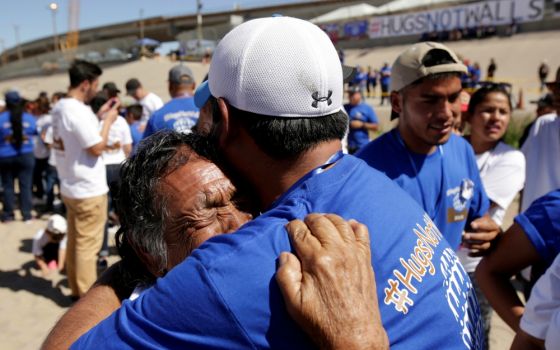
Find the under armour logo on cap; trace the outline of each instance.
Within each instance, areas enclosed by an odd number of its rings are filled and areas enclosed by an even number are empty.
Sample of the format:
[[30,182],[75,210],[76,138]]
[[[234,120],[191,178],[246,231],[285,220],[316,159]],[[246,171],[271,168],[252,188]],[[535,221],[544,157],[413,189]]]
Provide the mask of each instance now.
[[329,90],[327,96],[319,97],[319,92],[315,92],[312,94],[312,98],[316,101],[312,102],[312,107],[317,108],[318,108],[318,103],[321,102],[327,102],[327,105],[331,106],[332,102],[331,98],[332,94],[332,90]]

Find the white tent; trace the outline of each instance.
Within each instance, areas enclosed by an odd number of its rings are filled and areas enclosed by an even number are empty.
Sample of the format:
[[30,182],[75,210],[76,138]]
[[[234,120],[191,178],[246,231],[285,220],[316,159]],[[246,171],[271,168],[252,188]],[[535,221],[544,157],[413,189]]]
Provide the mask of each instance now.
[[316,24],[343,21],[367,16],[380,15],[385,15],[389,13],[404,11],[421,7],[443,4],[462,3],[467,2],[464,0],[395,0],[378,7],[377,7],[364,3],[340,8],[314,18],[309,21]]
[[420,7],[425,7],[434,5],[445,4],[458,3],[462,3],[467,2],[464,0],[395,0],[385,4],[377,8],[377,14],[385,14],[393,12],[403,11]]
[[367,4],[361,3],[363,4],[359,4],[340,8],[309,20],[313,23],[320,24],[318,23],[334,22],[346,20],[359,17],[370,16],[376,14],[378,9],[374,6]]

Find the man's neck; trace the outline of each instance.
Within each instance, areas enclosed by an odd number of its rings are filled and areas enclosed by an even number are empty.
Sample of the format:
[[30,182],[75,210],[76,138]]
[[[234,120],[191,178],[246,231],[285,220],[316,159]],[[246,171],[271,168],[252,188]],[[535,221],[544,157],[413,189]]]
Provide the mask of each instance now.
[[410,151],[419,154],[423,154],[428,155],[434,153],[438,146],[429,144],[423,141],[414,135],[412,131],[404,126],[399,122],[397,127],[397,131],[399,134],[403,142],[405,147]]
[[70,89],[68,93],[68,96],[77,100],[83,103],[85,103],[85,95],[78,89]]
[[294,159],[282,160],[273,159],[261,151],[258,147],[244,150],[244,156],[237,155],[234,166],[243,178],[252,186],[260,201],[260,209],[264,210],[270,206],[275,200],[288,190],[301,178],[314,169],[326,163],[335,153],[341,149],[341,143],[338,139],[324,142],[309,150]]
[[145,98],[145,97],[150,93],[144,90],[141,90],[138,94],[138,99],[139,101]]
[[194,91],[191,89],[180,89],[173,93],[172,98],[180,98],[184,97],[193,96],[194,95]]

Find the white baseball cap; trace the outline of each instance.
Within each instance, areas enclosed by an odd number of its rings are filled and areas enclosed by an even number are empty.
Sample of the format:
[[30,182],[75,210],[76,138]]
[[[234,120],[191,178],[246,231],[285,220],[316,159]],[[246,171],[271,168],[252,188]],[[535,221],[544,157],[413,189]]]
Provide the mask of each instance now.
[[[318,26],[306,21],[289,17],[276,16],[248,21],[231,30],[220,42],[216,48],[210,67],[207,81],[198,88],[195,95],[195,103],[200,109],[211,95],[217,98],[223,98],[230,104],[238,109],[257,114],[280,117],[316,117],[328,115],[340,111],[342,107],[343,91],[343,69],[336,50],[329,38]],[[345,75],[352,72],[348,69],[344,69]]]
[[55,214],[51,216],[50,216],[47,223],[47,230],[53,233],[58,234],[66,234],[67,230],[67,222],[65,218],[60,215],[56,214]]

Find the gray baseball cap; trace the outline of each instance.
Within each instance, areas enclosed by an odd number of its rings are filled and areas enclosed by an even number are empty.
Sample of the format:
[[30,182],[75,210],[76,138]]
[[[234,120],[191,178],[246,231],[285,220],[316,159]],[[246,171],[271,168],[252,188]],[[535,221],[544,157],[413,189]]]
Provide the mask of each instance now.
[[168,80],[170,83],[179,84],[190,84],[195,82],[194,77],[192,70],[185,65],[181,64],[174,67],[169,71]]
[[[415,44],[399,55],[393,64],[392,69],[390,91],[398,91],[420,79],[430,75],[441,73],[468,73],[467,68],[459,59],[454,52],[442,44],[434,42],[423,42]],[[391,113],[391,120],[398,118],[399,114],[393,110]]]
[[[409,48],[400,55],[398,57],[393,64],[392,68],[391,85],[391,91],[399,91],[417,80],[430,75],[440,73],[456,72],[461,73],[467,73],[467,68],[459,59],[454,52],[442,44],[434,42],[422,42],[414,45]],[[438,64],[433,64],[430,59],[432,53],[436,53],[446,58],[446,63]]]

